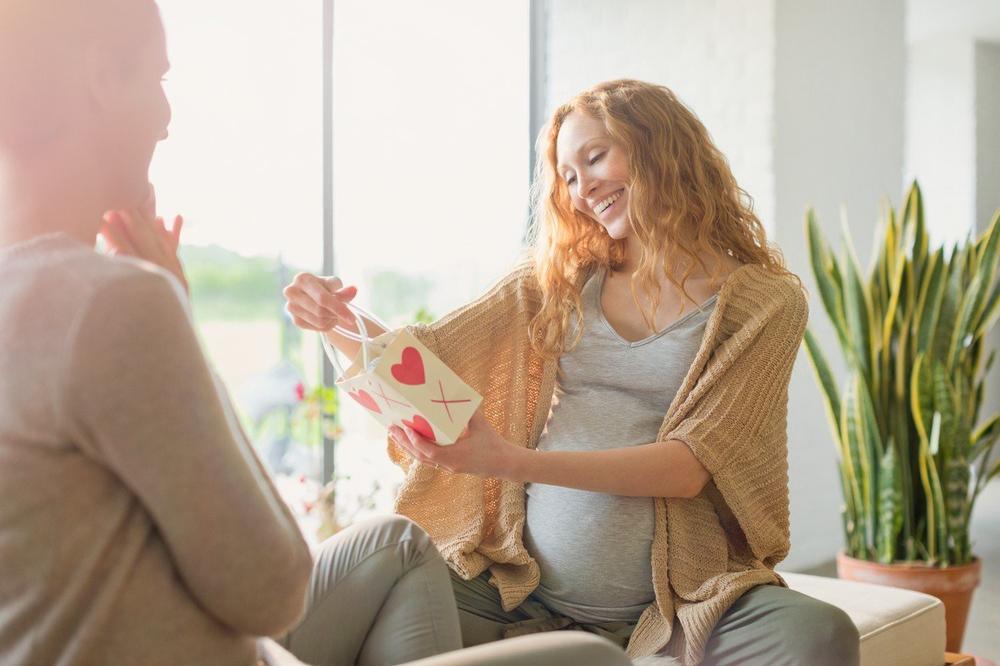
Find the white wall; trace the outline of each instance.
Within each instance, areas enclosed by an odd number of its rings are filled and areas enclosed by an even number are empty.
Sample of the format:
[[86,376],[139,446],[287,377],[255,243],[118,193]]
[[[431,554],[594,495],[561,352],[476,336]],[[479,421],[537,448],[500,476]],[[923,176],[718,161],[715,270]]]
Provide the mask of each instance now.
[[975,39],[984,40],[1000,41],[1000,3],[995,0],[907,0],[906,26],[907,38],[910,43],[920,41],[931,37],[945,35],[965,35]]
[[[902,122],[904,59],[904,0],[828,2],[817,0],[778,0],[776,15],[775,171],[777,236],[793,271],[803,277],[812,295],[810,321],[837,375],[844,375],[839,351],[809,268],[804,233],[804,209],[815,207],[824,232],[836,248],[840,248],[840,216],[844,205],[860,261],[866,267],[871,251],[874,225],[882,199],[889,196],[895,204],[900,197],[903,135]],[[789,405],[789,444],[793,547],[786,567],[809,566],[828,560],[843,542],[839,511],[842,502],[836,468],[835,448],[811,367],[803,352],[792,376]]]
[[[868,257],[872,225],[881,196],[898,199],[901,191],[904,42],[904,1],[827,3],[816,0],[691,0],[604,2],[597,0],[553,0],[549,3],[546,102],[548,111],[586,86],[611,78],[633,77],[668,85],[696,111],[730,161],[738,181],[756,199],[758,211],[772,235],[784,248],[791,267],[810,283],[803,238],[803,211],[808,204],[817,206],[828,234],[839,226],[839,205],[845,201],[852,213],[851,223],[862,257]],[[839,485],[836,478],[835,451],[809,364],[802,355],[792,380],[788,428],[793,547],[784,568],[806,568],[830,560],[842,544]],[[818,300],[812,299],[812,320],[834,358],[833,340]]]
[[[994,42],[976,42],[975,48],[975,139],[977,148],[976,161],[976,220],[978,233],[984,232],[991,221],[995,212],[1000,206],[1000,41]],[[1000,26],[1000,15],[996,20]]]
[[952,244],[962,240],[975,225],[976,141],[974,120],[975,88],[974,43],[966,37],[937,34],[911,43],[908,48],[905,171],[907,182],[915,178],[919,181],[925,196],[925,210],[928,230],[933,244]]
[[[1000,42],[978,42],[975,47],[976,90],[975,113],[977,155],[976,160],[976,212],[977,234],[983,233],[991,222],[995,213],[1000,206]],[[981,417],[985,419],[1000,410],[1000,369],[995,365],[987,383]],[[988,347],[993,350],[1000,350],[1000,326],[996,326],[988,339]],[[996,27],[1000,33],[1000,14],[996,18]],[[996,451],[993,460],[1000,459],[1000,451]]]
[[[924,191],[927,217],[932,243],[950,243],[984,231],[1000,203],[1000,3],[995,0],[908,0],[907,19],[908,64],[906,118],[907,125],[906,174],[918,176]],[[1000,411],[1000,369],[995,368],[989,379],[981,419]],[[994,330],[987,343],[989,350],[1000,350],[1000,330]]]
[[739,183],[753,196],[759,216],[770,226],[774,218],[774,188],[771,144],[772,126],[774,0],[631,0],[627,2],[609,2],[605,0],[550,0],[549,4],[545,117],[577,93],[597,83],[616,78],[635,78],[668,86],[696,112],[730,162]]

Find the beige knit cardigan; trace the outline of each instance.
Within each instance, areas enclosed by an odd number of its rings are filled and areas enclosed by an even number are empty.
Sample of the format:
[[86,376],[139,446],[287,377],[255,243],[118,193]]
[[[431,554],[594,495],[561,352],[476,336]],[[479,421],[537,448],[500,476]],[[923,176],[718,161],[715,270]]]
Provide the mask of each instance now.
[[[807,300],[797,282],[755,265],[743,265],[732,272],[723,284],[695,358],[660,427],[656,441],[683,440],[711,474],[711,481],[695,499],[655,499],[655,525],[651,556],[655,602],[643,611],[626,650],[633,658],[657,653],[672,655],[688,666],[699,663],[713,627],[734,601],[747,590],[759,584],[786,584],[772,568],[785,557],[790,547],[786,424],[788,383],[808,318]],[[485,417],[502,436],[518,446],[535,447],[550,414],[558,361],[542,359],[529,345],[528,325],[540,306],[541,296],[533,265],[524,261],[477,300],[432,323],[406,327],[482,396]],[[389,439],[389,456],[407,472],[396,500],[396,511],[414,520],[429,533],[451,567],[465,579],[473,578],[488,568],[506,611],[517,607],[539,584],[539,567],[524,546],[525,498],[524,484],[449,472],[415,462]],[[581,288],[593,269],[580,270],[576,287]]]

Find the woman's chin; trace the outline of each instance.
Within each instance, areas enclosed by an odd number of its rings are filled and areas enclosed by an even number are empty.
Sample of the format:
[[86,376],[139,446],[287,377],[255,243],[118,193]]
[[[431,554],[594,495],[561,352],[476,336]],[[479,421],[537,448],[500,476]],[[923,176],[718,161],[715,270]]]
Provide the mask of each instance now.
[[603,222],[601,223],[609,237],[615,240],[620,240],[624,239],[629,235],[630,229],[628,223],[623,219],[614,219],[607,222]]

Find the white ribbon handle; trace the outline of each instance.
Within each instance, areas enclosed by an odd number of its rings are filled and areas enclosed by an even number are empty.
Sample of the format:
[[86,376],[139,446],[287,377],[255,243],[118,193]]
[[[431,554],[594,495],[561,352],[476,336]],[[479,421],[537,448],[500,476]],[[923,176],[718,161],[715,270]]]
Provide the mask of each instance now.
[[[354,315],[355,321],[359,328],[360,334],[336,325],[331,329],[344,337],[357,341],[361,344],[363,367],[367,369],[369,362],[369,345],[373,343],[373,339],[368,334],[365,322],[365,316],[386,331],[390,331],[390,327],[375,316],[362,308],[350,302],[343,303]],[[337,356],[336,351],[330,343],[325,334],[321,333],[321,338],[325,352],[342,378],[347,374]],[[385,345],[378,342],[378,346],[384,349]]]

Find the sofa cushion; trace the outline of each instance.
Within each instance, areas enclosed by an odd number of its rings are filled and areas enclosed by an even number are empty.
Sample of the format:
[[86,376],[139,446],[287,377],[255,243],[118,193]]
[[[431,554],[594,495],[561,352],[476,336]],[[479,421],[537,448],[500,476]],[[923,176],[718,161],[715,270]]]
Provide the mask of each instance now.
[[940,600],[927,594],[897,588],[810,575],[779,572],[792,589],[843,609],[858,628],[861,638],[861,666],[941,666],[944,660],[945,642],[945,623],[944,606]]

